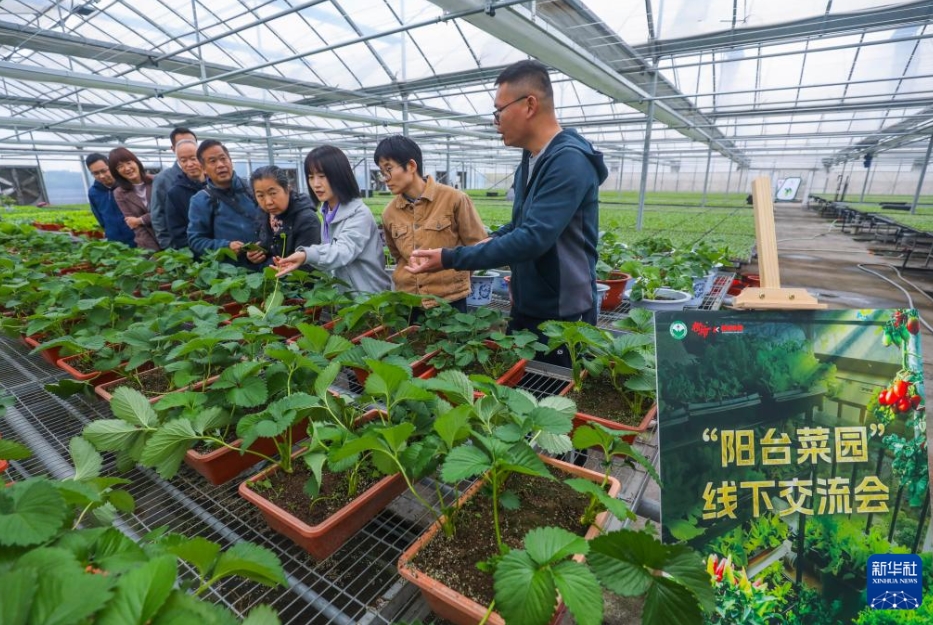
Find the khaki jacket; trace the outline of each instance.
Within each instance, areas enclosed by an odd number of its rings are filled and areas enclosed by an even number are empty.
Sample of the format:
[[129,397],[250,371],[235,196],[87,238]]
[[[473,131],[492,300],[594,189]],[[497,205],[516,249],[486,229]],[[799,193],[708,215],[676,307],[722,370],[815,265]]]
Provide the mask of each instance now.
[[467,297],[470,292],[470,273],[466,271],[444,270],[433,273],[412,274],[405,269],[413,249],[449,248],[474,245],[487,237],[483,224],[470,198],[463,192],[437,182],[429,175],[423,195],[412,204],[402,196],[396,196],[386,207],[382,216],[385,240],[397,267],[393,275],[396,290],[421,295],[434,295],[449,301],[455,301]]

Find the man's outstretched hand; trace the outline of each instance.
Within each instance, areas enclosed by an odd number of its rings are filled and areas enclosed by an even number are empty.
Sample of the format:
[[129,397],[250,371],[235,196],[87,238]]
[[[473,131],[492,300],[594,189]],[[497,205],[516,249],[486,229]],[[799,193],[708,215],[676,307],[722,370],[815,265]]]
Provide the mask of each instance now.
[[440,247],[435,249],[419,250],[413,251],[405,268],[412,274],[440,271],[444,269],[441,259],[441,251]]

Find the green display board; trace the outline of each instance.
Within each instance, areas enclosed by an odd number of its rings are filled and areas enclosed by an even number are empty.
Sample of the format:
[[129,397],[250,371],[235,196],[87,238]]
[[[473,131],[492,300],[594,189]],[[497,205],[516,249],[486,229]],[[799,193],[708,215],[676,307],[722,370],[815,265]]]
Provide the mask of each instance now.
[[[801,623],[882,623],[864,602],[870,555],[922,553],[926,539],[930,505],[919,327],[915,310],[889,310],[712,312],[682,311],[656,315],[663,538],[687,542],[706,556],[723,604],[753,604],[760,623],[775,622],[781,613]],[[732,622],[738,613],[712,616],[712,622]],[[930,556],[925,554],[923,577],[930,580]],[[933,607],[930,596],[915,614]]]

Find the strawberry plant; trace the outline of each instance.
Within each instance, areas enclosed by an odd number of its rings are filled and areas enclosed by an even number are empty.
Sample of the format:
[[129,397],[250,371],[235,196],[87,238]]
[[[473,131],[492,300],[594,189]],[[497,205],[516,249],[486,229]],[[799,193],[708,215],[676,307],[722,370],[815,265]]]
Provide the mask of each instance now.
[[[116,488],[128,481],[100,476],[103,460],[87,441],[75,437],[70,444],[74,476],[60,481],[37,476],[0,490],[0,604],[13,623],[75,623],[92,622],[101,624],[189,622],[236,623],[236,619],[224,608],[199,601],[199,597],[215,585],[237,575],[269,587],[286,585],[285,574],[272,551],[249,543],[240,543],[223,552],[219,545],[203,538],[190,539],[159,528],[148,534],[138,544],[113,527],[109,527],[117,511],[132,512],[135,503],[127,491]],[[279,622],[274,612],[261,605],[243,622],[252,625],[271,625]],[[179,559],[195,571],[194,579],[179,577]]]
[[[511,549],[500,561],[494,574],[495,598],[493,605],[510,625],[544,625],[552,616],[559,594],[576,622],[582,625],[598,625],[603,622],[603,588],[620,596],[645,596],[641,622],[646,625],[698,625],[704,622],[704,614],[714,609],[715,600],[708,576],[698,555],[685,546],[663,544],[645,531],[617,530],[588,541],[560,528],[544,527],[532,530],[525,535],[522,549]],[[586,556],[586,562],[575,561],[572,556]]]

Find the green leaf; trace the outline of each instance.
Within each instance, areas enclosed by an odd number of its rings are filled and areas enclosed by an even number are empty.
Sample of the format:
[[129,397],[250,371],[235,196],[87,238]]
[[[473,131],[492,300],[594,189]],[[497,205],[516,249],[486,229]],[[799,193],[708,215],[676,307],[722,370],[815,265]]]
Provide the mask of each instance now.
[[177,564],[174,556],[166,555],[154,558],[145,564],[121,576],[117,583],[115,597],[95,621],[95,625],[145,625],[159,610],[171,592],[177,576]]
[[110,404],[113,415],[126,422],[146,428],[152,428],[158,426],[158,416],[146,397],[137,390],[127,387],[119,387],[114,390]]
[[612,497],[601,487],[597,484],[588,480],[581,478],[572,478],[564,481],[565,483],[576,491],[585,494],[595,496],[600,503],[615,516],[620,520],[625,518],[634,519],[635,515],[624,501]]
[[326,454],[317,452],[312,452],[301,456],[307,468],[311,471],[313,479],[309,479],[305,486],[305,492],[313,498],[318,497],[323,478],[323,468],[327,458]]
[[106,419],[93,421],[87,425],[81,435],[92,443],[98,450],[115,452],[127,450],[133,447],[137,438],[145,436],[145,431],[137,426],[119,419]]
[[83,482],[78,482],[71,480],[65,480],[53,484],[69,506],[82,507],[95,503],[102,503],[100,491],[90,484]]
[[135,509],[135,502],[131,494],[127,491],[119,489],[115,489],[107,493],[107,502],[114,506],[119,511],[127,513],[132,513]]
[[90,383],[73,380],[69,378],[64,378],[55,383],[46,384],[42,387],[47,391],[59,397],[66,398],[76,395],[83,395],[87,397],[94,397],[94,392],[93,387]]
[[541,527],[530,530],[525,536],[524,541],[525,549],[533,560],[540,565],[545,565],[560,561],[570,556],[578,554],[586,555],[589,549],[587,541],[583,538],[569,531],[556,527]]
[[25,446],[8,439],[0,439],[0,460],[11,460],[16,461],[25,459],[31,457],[31,451]]
[[672,536],[678,540],[690,540],[706,532],[706,530],[699,528],[694,524],[684,520],[685,519],[678,519],[667,526]]
[[411,372],[399,366],[374,360],[368,360],[367,363],[373,373],[367,379],[364,388],[365,394],[372,397],[379,397],[392,396],[397,388],[405,381],[411,377]]
[[445,482],[453,484],[465,479],[481,475],[490,469],[492,465],[490,458],[478,447],[466,445],[460,445],[449,452],[441,470],[441,479]]
[[396,453],[405,445],[408,439],[415,432],[415,425],[410,422],[404,422],[391,427],[379,429],[378,433],[386,442],[392,451]]
[[514,550],[506,554],[497,565],[494,575],[494,585],[497,610],[509,625],[546,625],[554,612],[557,601],[557,590],[553,579],[548,569],[538,569],[535,563],[525,551]]
[[324,396],[328,391],[329,387],[334,383],[341,371],[341,367],[339,363],[335,362],[331,362],[319,373],[317,378],[314,383],[314,393],[319,396]]
[[539,402],[539,406],[552,409],[572,417],[576,411],[575,403],[570,399],[565,396],[555,395],[542,398]]
[[658,625],[675,622],[689,625],[702,623],[701,605],[710,610],[716,602],[702,559],[697,553],[682,545],[665,545],[647,533],[628,530],[620,530],[597,537],[590,542],[589,565],[600,581],[606,588],[622,596],[646,595],[643,622],[652,625]]
[[474,388],[472,383],[466,375],[462,371],[454,369],[449,369],[439,373],[436,379],[450,400],[455,403],[461,403],[472,404]]
[[471,407],[467,405],[461,405],[451,410],[436,418],[433,425],[434,429],[445,443],[448,449],[454,448],[455,444],[469,435],[469,429],[468,427],[471,414]]
[[103,461],[101,455],[96,451],[91,443],[84,439],[79,437],[73,437],[69,443],[70,452],[75,469],[75,474],[72,478],[76,481],[80,481],[91,478],[99,477]]
[[553,434],[549,432],[540,432],[534,441],[545,451],[553,455],[559,455],[567,453],[573,450],[573,445],[570,438],[567,434]]
[[26,546],[42,543],[53,537],[61,527],[68,513],[64,500],[54,486],[39,477],[15,484],[11,487],[0,489],[0,545],[13,546]]
[[[645,597],[642,618],[643,625],[666,625],[670,623],[676,623],[686,625],[699,625],[705,622],[704,617],[696,596],[688,590],[674,581],[661,577],[654,582]],[[709,582],[707,575],[707,586]]]
[[229,414],[217,406],[200,411],[192,423],[193,430],[200,435],[225,426],[230,422]]
[[504,491],[499,496],[499,505],[506,510],[518,510],[521,505],[521,501],[515,493],[511,491]]
[[535,430],[543,431],[558,435],[570,433],[572,426],[573,413],[563,412],[547,407],[538,406],[529,413],[529,417]]
[[86,558],[95,563],[102,569],[113,572],[118,572],[128,570],[148,561],[148,557],[143,549],[131,539],[113,527],[107,529],[91,544]]
[[534,475],[548,478],[552,477],[545,464],[530,446],[524,440],[509,449],[508,461],[505,466],[507,470],[513,471],[529,475]]
[[204,404],[207,400],[207,396],[204,392],[190,391],[182,391],[169,393],[160,398],[155,404],[154,407],[157,412],[163,412],[177,407],[200,406]]
[[258,376],[245,379],[240,381],[238,386],[231,389],[226,392],[226,397],[230,404],[244,408],[249,408],[261,405],[267,401],[268,397],[268,392],[266,383],[264,379]]
[[[109,589],[112,582],[106,577],[99,575],[89,575],[73,568],[45,570],[39,577],[37,591],[30,616],[30,623],[38,625],[70,625],[82,622],[103,607],[111,597]],[[102,621],[96,620],[94,625],[98,625]]]
[[249,579],[267,586],[273,587],[278,585],[287,586],[284,571],[276,555],[268,549],[246,542],[240,542],[221,554],[211,578],[217,580],[236,575]]
[[[552,569],[553,578],[562,599],[573,616],[578,625],[601,625],[603,617],[603,600],[601,588],[594,574],[583,564],[572,561],[563,561],[555,565]],[[668,621],[672,623],[677,621]]]
[[194,566],[198,572],[199,576],[206,579],[213,568],[220,550],[220,545],[202,537],[186,538],[186,537],[167,547],[167,551],[177,556],[184,561]]
[[140,458],[141,464],[154,468],[164,479],[169,479],[175,475],[186,453],[200,437],[193,429],[191,421],[184,418],[179,418],[166,423],[155,432],[148,440]]
[[13,572],[0,573],[0,622],[4,625],[27,625],[27,620],[33,603],[33,599],[37,589],[38,573],[34,570],[22,570]]
[[587,449],[591,447],[598,447],[608,449],[612,443],[612,437],[605,432],[589,425],[583,425],[575,429],[572,436],[573,446],[577,449]]
[[246,619],[243,620],[242,625],[280,625],[280,621],[275,611],[267,605],[259,605],[250,612]]

